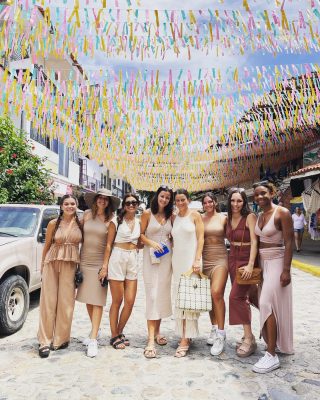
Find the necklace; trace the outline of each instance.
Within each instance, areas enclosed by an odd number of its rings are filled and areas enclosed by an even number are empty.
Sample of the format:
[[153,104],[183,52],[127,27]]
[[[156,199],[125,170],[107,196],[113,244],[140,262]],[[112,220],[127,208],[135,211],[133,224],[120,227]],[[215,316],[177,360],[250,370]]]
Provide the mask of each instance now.
[[130,230],[133,231],[135,223],[135,218],[130,219],[124,218],[124,219],[126,222]]

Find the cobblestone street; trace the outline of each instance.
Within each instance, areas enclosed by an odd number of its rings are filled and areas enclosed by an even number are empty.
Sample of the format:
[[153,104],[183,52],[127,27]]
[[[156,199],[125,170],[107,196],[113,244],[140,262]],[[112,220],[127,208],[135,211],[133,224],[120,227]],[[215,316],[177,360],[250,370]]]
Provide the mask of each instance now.
[[[37,354],[38,296],[33,295],[31,309],[23,329],[11,336],[0,338],[0,358],[1,362],[0,383],[0,399],[135,399],[214,399],[277,400],[302,399],[315,400],[320,398],[320,349],[319,326],[320,279],[293,268],[294,296],[294,312],[295,356],[280,356],[281,368],[267,375],[259,375],[251,372],[251,367],[262,354],[264,346],[262,340],[258,341],[258,352],[247,359],[240,359],[235,354],[235,341],[241,337],[241,328],[227,327],[227,350],[219,357],[213,358],[209,353],[209,348],[206,344],[206,336],[210,330],[208,316],[204,315],[200,318],[200,338],[194,341],[189,354],[186,358],[176,360],[173,356],[178,341],[173,332],[174,324],[173,318],[163,322],[162,331],[169,339],[169,345],[157,348],[158,359],[146,360],[143,355],[146,338],[146,323],[144,317],[144,287],[140,276],[138,296],[134,310],[125,333],[131,340],[131,346],[123,350],[114,350],[109,344],[108,314],[105,310],[103,321],[103,336],[97,357],[93,359],[86,357],[81,341],[89,332],[89,323],[84,304],[77,303],[74,315],[71,344],[68,349],[50,353],[49,359],[40,359]],[[253,317],[254,334],[258,337],[258,313],[254,310]]]

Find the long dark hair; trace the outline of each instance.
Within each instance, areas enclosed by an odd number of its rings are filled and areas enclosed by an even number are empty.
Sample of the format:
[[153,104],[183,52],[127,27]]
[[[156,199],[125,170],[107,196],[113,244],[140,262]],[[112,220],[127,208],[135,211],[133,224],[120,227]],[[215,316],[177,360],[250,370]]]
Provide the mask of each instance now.
[[185,195],[188,200],[190,200],[190,195],[188,191],[186,189],[180,188],[179,190],[178,188],[174,194],[174,198],[176,198],[177,195],[181,194]]
[[204,194],[202,198],[202,207],[204,202],[205,197],[207,197],[211,198],[211,200],[215,202],[216,206],[215,205],[215,210],[218,212],[220,212],[220,208],[219,206],[217,197],[211,192],[208,192]]
[[248,199],[244,190],[244,189],[235,188],[229,193],[227,205],[228,219],[231,223],[232,218],[231,199],[233,194],[238,193],[241,195],[243,202],[243,206],[240,212],[241,216],[247,217],[252,212],[249,206]]
[[121,208],[117,217],[117,219],[118,225],[122,224],[123,220],[124,217],[126,212],[125,209],[125,203],[127,198],[132,197],[136,199],[139,204],[140,202],[139,198],[136,194],[132,193],[126,193],[122,201],[122,203]]
[[[52,242],[54,242],[55,235],[58,229],[62,219],[63,215],[63,211],[61,207],[66,199],[71,198],[75,200],[77,206],[78,206],[78,202],[77,198],[73,195],[69,194],[67,194],[63,196],[60,201],[60,211],[59,216],[56,222],[52,237]],[[82,238],[82,242],[83,240],[83,228],[79,220],[77,213],[75,212],[74,218],[81,232]]]
[[174,202],[173,195],[173,190],[166,186],[160,186],[156,192],[154,196],[151,201],[150,208],[153,215],[157,214],[159,210],[158,197],[160,193],[160,192],[164,191],[165,192],[170,193],[170,200],[169,202],[164,209],[165,216],[166,220],[170,218],[173,212],[173,200]]
[[[104,218],[105,222],[109,221],[113,216],[112,206],[109,196],[108,198],[109,202],[107,207],[104,210]],[[97,194],[94,199],[93,203],[91,207],[92,217],[96,219],[98,207],[97,206],[97,199],[100,195],[101,194]]]

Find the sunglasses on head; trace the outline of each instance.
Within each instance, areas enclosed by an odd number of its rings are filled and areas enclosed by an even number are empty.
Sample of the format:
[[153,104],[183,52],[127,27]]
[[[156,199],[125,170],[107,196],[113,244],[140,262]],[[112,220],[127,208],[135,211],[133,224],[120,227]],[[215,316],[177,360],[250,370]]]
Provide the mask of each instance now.
[[162,190],[168,191],[172,191],[172,187],[171,189],[170,187],[165,185],[161,185],[160,188]]
[[130,205],[134,206],[137,206],[138,205],[138,201],[125,201],[125,206],[132,206]]
[[260,186],[263,186],[268,188],[270,185],[271,184],[270,181],[266,180],[263,181],[255,183],[252,185],[253,189],[254,189]]
[[240,187],[233,187],[229,189],[229,193],[233,192],[234,191],[245,192],[245,189]]

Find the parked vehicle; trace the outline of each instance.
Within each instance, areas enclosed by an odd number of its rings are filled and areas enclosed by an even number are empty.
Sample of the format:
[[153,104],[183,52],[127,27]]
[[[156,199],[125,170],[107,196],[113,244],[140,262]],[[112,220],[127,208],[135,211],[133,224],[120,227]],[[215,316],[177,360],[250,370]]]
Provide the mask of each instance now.
[[14,204],[2,204],[0,207],[0,334],[11,334],[19,330],[23,325],[26,319],[29,308],[29,294],[39,288],[41,284],[41,261],[47,226],[50,220],[58,217],[59,213],[59,206]]

